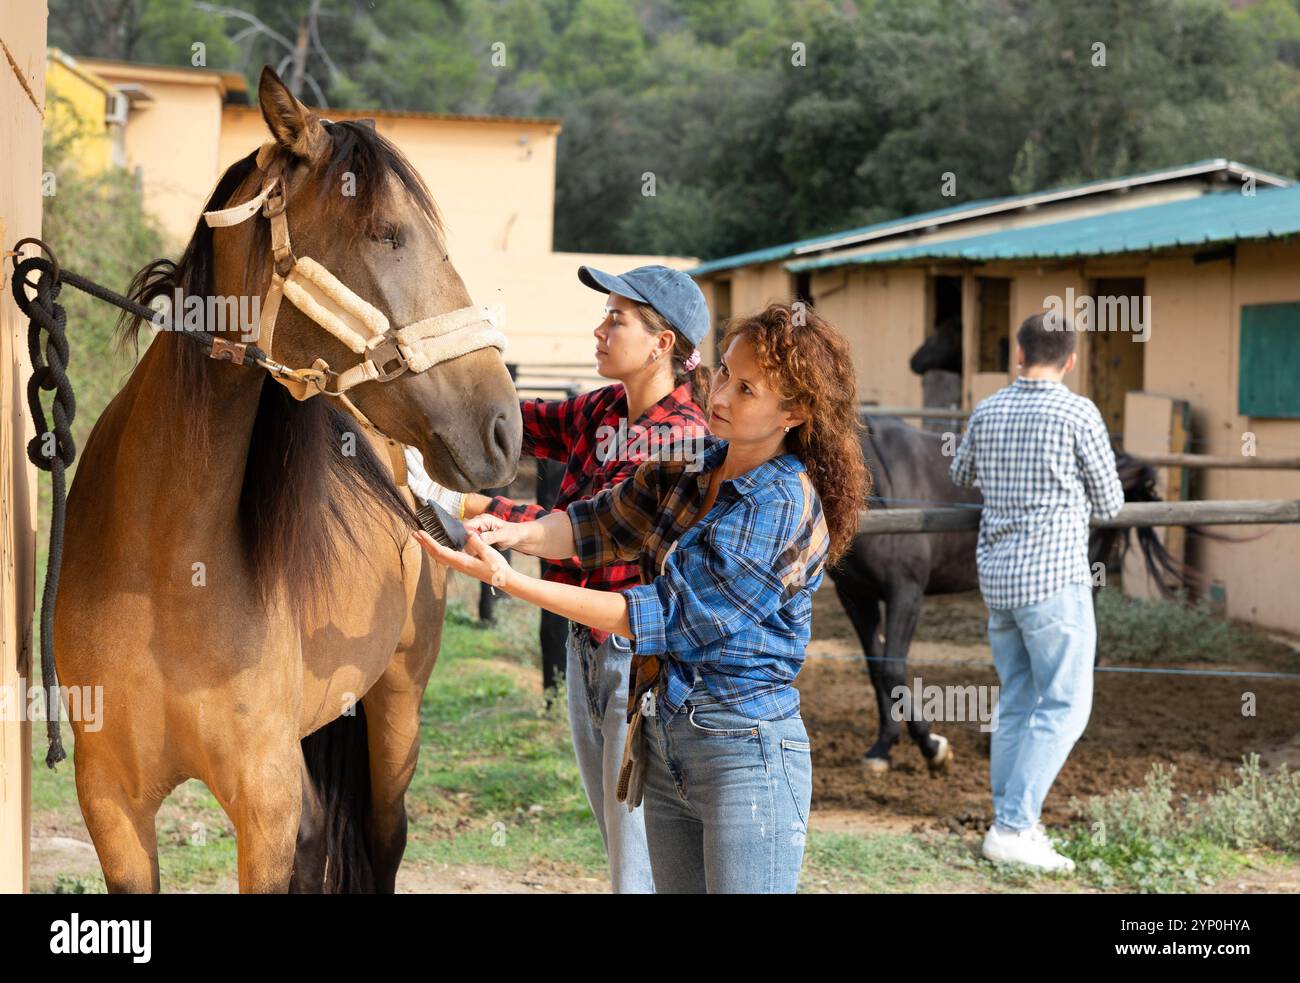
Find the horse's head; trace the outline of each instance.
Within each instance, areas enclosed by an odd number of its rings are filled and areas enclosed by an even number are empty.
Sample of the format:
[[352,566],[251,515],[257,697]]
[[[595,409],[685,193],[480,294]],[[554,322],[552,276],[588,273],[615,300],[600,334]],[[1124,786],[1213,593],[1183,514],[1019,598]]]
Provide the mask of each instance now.
[[948,318],[936,325],[934,331],[912,355],[909,364],[912,372],[921,375],[930,370],[937,369],[956,372],[961,372],[961,320],[959,316]]
[[[274,142],[259,153],[230,202],[243,202],[260,191],[269,174],[280,173],[293,257],[312,259],[397,328],[470,307],[470,296],[449,258],[435,204],[419,174],[399,150],[367,123],[324,121],[293,96],[269,66],[261,75],[258,101]],[[387,436],[420,449],[435,480],[461,490],[501,486],[515,475],[522,428],[516,392],[499,350],[489,345],[459,354],[448,348],[424,371],[404,371],[385,381],[362,381],[346,395]],[[215,293],[265,296],[273,268],[270,219],[261,216],[213,230]],[[291,368],[307,368],[320,358],[337,374],[364,362],[366,357],[287,300],[279,306],[269,356]],[[374,316],[353,326],[359,337],[369,337],[375,326]]]

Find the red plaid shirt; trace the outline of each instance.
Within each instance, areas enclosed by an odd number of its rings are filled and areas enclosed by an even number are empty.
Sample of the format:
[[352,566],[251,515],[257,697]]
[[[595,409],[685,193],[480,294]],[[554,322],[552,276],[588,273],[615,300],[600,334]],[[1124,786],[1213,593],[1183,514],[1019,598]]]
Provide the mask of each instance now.
[[[534,521],[554,511],[563,512],[571,502],[590,497],[634,475],[638,465],[650,457],[659,437],[689,440],[708,431],[702,410],[694,401],[691,383],[685,382],[649,408],[635,421],[627,421],[628,406],[623,385],[618,383],[563,400],[525,399],[520,401],[523,424],[522,454],[567,462],[554,510],[497,496],[491,499],[485,512],[513,522]],[[550,562],[545,579],[606,591],[624,590],[642,583],[639,564],[618,562],[596,569],[582,570],[575,557]],[[610,633],[592,628],[592,642],[599,646]]]

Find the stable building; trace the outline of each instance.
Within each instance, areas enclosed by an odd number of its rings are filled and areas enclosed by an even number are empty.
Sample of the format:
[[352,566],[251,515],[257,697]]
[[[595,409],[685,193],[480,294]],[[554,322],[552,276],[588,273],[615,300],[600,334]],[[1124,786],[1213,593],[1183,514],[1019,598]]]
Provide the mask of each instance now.
[[[1026,196],[967,206],[785,247],[699,266],[693,272],[739,314],[775,297],[808,299],[853,340],[861,396],[866,402],[907,408],[923,406],[923,380],[908,367],[912,355],[946,325],[955,328],[955,398],[945,403],[966,410],[1013,379],[1014,332],[1025,316],[1060,308],[1079,325],[1079,362],[1065,382],[1097,402],[1118,446],[1136,454],[1193,452],[1228,457],[1296,457],[1300,447],[1300,186],[1230,161],[1206,161],[1184,168],[1046,193],[1025,213]],[[1300,609],[1294,602],[1300,527],[1277,525],[1247,543],[1218,543],[1171,530],[1165,540],[1209,579],[1209,596],[1229,614],[1300,636]],[[1300,471],[1250,469],[1162,470],[1165,497],[1203,499],[1300,499]],[[1132,566],[1124,580],[1127,593],[1150,594],[1144,573]]]

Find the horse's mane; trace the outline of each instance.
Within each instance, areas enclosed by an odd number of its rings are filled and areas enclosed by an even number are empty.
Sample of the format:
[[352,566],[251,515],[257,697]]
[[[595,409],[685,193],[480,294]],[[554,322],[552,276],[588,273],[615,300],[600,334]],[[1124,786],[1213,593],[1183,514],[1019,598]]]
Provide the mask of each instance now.
[[[300,618],[331,598],[331,573],[343,559],[344,548],[373,561],[375,543],[358,541],[354,527],[358,511],[398,518],[393,538],[400,557],[406,530],[419,524],[354,419],[320,396],[299,402],[269,376],[264,376],[238,503],[240,532],[252,576],[263,602],[270,604],[279,586],[285,586],[285,598]],[[348,122],[323,124],[334,145],[320,188],[335,186],[333,179],[346,170],[356,176],[356,196],[321,193],[320,212],[337,219],[334,227],[360,235],[371,233],[383,207],[391,174],[442,238],[442,227],[433,198],[412,165],[396,147],[366,124]],[[172,338],[179,364],[168,393],[177,427],[175,446],[188,448],[190,467],[206,466],[213,412],[211,360],[200,346]],[[156,260],[137,272],[127,293],[146,307],[153,298],[179,288],[184,296],[212,296],[214,288],[213,230],[200,218],[178,262]],[[258,214],[245,269],[245,288],[257,294],[269,257],[269,220]],[[224,172],[203,211],[223,208],[256,168],[254,151]],[[142,320],[125,314],[116,326],[119,346],[138,341]],[[346,433],[354,434],[352,453],[344,454]]]

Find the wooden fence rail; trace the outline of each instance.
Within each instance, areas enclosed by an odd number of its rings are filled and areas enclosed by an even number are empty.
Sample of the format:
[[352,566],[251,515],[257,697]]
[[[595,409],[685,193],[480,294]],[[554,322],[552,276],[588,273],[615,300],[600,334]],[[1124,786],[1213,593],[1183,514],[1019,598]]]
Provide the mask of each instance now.
[[[1140,527],[1300,523],[1300,500],[1222,500],[1218,501],[1180,501],[1125,504],[1115,518],[1107,520],[1092,519],[1092,528],[1125,528]],[[972,531],[979,527],[980,508],[944,506],[927,508],[882,508],[863,513],[858,532],[870,534],[918,533]]]
[[933,407],[918,408],[879,406],[867,404],[861,404],[858,412],[862,415],[893,416],[910,418],[960,420],[970,418],[971,410],[937,408]]
[[1170,467],[1183,467],[1197,469],[1246,469],[1287,470],[1300,469],[1300,457],[1283,457],[1219,456],[1187,453],[1189,454],[1168,454],[1160,455],[1138,454],[1134,456],[1144,462],[1155,466]]

